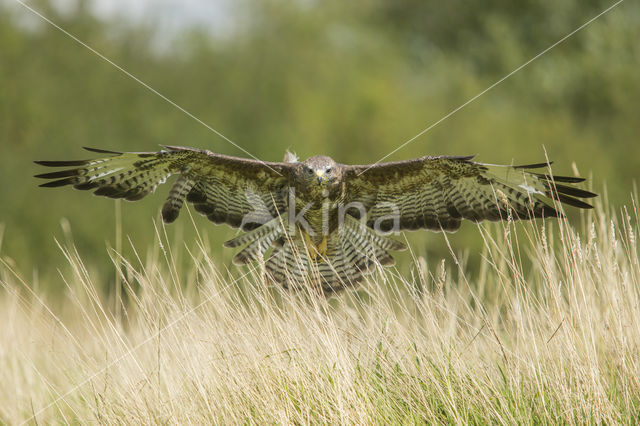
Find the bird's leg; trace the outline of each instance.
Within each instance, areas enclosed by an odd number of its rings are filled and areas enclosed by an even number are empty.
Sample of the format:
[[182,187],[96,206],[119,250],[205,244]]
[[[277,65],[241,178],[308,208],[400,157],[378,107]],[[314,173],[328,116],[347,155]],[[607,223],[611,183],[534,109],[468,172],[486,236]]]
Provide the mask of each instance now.
[[327,249],[327,236],[325,235],[323,235],[322,241],[318,244],[317,249],[317,253],[321,255],[320,256],[324,257],[326,255]]
[[328,236],[324,235],[320,243],[316,246],[311,240],[309,234],[303,231],[304,235],[305,244],[310,256],[311,260],[315,261],[319,255],[323,258],[326,254],[327,250],[327,237]]
[[318,251],[315,246],[311,240],[309,235],[306,231],[302,231],[304,235],[305,244],[308,252],[311,258],[311,259],[315,261],[316,257],[317,257]]

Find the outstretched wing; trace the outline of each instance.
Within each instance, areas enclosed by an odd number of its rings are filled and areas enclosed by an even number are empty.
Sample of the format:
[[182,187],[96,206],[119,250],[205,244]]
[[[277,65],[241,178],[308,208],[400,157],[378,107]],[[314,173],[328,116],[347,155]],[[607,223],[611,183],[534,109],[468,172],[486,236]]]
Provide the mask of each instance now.
[[554,200],[580,208],[588,209],[593,207],[578,198],[596,197],[594,193],[571,186],[585,179],[575,177],[553,176],[545,173],[532,171],[549,167],[548,163],[519,166],[492,165],[473,162],[471,157],[424,157],[412,160],[368,166],[345,166],[345,192],[353,207],[347,211],[354,216],[359,205],[366,211],[367,225],[384,231],[422,228],[452,231],[459,229],[462,218],[478,222],[483,220],[530,219],[544,217],[557,217],[561,214],[554,207]]
[[36,175],[36,177],[51,180],[39,186],[54,187],[69,185],[81,190],[95,190],[93,194],[133,201],[143,198],[172,175],[180,175],[172,187],[162,210],[163,220],[168,223],[175,221],[185,199],[194,204],[195,209],[216,223],[226,223],[235,227],[254,228],[285,211],[285,193],[289,178],[291,165],[283,163],[264,162],[216,154],[205,150],[182,147],[165,146],[160,152],[136,153],[125,153],[85,148],[89,151],[111,155],[100,159],[73,161],[36,161],[37,164],[49,167],[66,167],[66,170]]

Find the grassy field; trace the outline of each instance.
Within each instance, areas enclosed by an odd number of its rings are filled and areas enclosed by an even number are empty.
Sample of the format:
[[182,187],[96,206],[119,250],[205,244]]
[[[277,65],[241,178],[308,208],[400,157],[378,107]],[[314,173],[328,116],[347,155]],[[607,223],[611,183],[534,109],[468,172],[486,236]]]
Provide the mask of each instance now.
[[[640,423],[640,267],[638,261],[639,203],[627,201],[640,167],[640,72],[640,2],[610,0],[510,2],[364,1],[247,0],[232,2],[222,17],[230,24],[228,32],[212,34],[194,25],[167,41],[162,19],[175,20],[169,2],[154,4],[154,12],[140,21],[94,14],[90,1],[29,0],[29,6],[198,118],[200,124],[15,1],[0,2],[0,180],[2,184],[0,211],[0,424],[97,423],[435,423]],[[127,151],[155,151],[159,144],[191,146],[245,157],[244,149],[264,161],[279,161],[287,148],[304,158],[324,153],[346,164],[374,163],[426,128],[432,129],[388,159],[401,160],[427,155],[471,155],[487,163],[524,164],[552,159],[560,176],[580,167],[591,188],[610,188],[591,212],[566,211],[570,220],[464,227],[455,235],[415,232],[406,236],[414,253],[399,253],[397,268],[377,272],[359,289],[325,300],[314,294],[292,294],[266,286],[259,271],[230,267],[232,252],[221,247],[234,231],[185,214],[169,228],[153,221],[169,188],[129,206],[75,191],[44,191],[31,176],[42,172],[33,160],[85,159],[81,146]],[[243,150],[212,133],[207,125],[228,137]]]
[[67,287],[62,298],[42,292],[38,277],[20,277],[5,258],[1,265],[0,330],[0,422],[13,424],[62,422],[137,423],[399,423],[430,422],[465,423],[637,423],[640,419],[640,269],[638,261],[638,208],[615,210],[601,205],[572,223],[554,221],[478,226],[486,244],[483,253],[469,253],[482,259],[479,274],[465,273],[465,260],[454,247],[446,260],[415,258],[410,269],[378,272],[359,290],[325,300],[312,294],[288,293],[264,286],[258,270],[225,271],[217,260],[209,258],[206,240],[193,245],[171,244],[161,227],[154,247],[137,257],[123,258],[111,251],[124,293],[101,294],[101,278],[87,269],[71,241],[61,244],[69,263],[61,267],[60,279]]

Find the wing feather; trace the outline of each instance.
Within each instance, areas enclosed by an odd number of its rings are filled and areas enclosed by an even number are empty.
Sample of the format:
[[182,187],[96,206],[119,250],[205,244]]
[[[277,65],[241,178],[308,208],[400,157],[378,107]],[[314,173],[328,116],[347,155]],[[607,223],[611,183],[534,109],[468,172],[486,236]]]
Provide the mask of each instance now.
[[531,171],[545,167],[549,168],[551,163],[540,163],[517,166],[489,165],[472,161],[472,157],[442,157],[423,157],[418,159],[374,165],[344,166],[345,186],[348,202],[362,203],[367,211],[367,225],[384,231],[397,230],[427,229],[454,231],[460,227],[462,218],[476,222],[485,220],[530,219],[545,217],[556,217],[562,214],[555,209],[554,201],[584,209],[593,207],[580,199],[596,197],[594,193],[571,185],[585,180],[577,177],[555,176]]
[[275,216],[285,208],[284,188],[288,184],[291,166],[287,163],[264,162],[216,154],[208,151],[185,147],[167,146],[158,152],[123,153],[92,148],[88,151],[110,155],[99,159],[63,161],[35,161],[40,165],[47,167],[66,167],[70,169],[35,175],[47,180],[42,187],[56,187],[68,185],[81,190],[95,190],[93,194],[114,198],[122,198],[132,201],[138,200],[152,192],[172,175],[179,175],[171,190],[162,210],[164,222],[171,222],[176,219],[185,199],[195,205],[196,210],[206,215],[211,220],[217,223],[226,223],[232,226],[254,227]]

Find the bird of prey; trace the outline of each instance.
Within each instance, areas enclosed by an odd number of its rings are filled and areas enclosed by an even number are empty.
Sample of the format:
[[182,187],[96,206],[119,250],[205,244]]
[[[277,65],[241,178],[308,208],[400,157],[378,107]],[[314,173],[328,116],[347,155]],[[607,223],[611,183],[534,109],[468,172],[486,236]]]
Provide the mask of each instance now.
[[558,217],[562,214],[555,208],[561,203],[584,209],[593,207],[580,199],[595,197],[594,193],[575,187],[584,178],[549,175],[549,162],[517,166],[484,164],[472,161],[472,156],[429,156],[403,161],[366,165],[343,165],[326,156],[315,156],[299,162],[293,155],[285,155],[285,162],[266,162],[217,154],[206,150],[163,145],[159,152],[117,152],[85,148],[102,156],[98,159],[74,161],[35,161],[39,165],[66,169],[35,176],[48,180],[42,187],[72,186],[81,190],[94,190],[94,194],[133,201],[143,198],[172,175],[177,175],[162,209],[163,220],[167,223],[175,221],[185,200],[213,222],[240,228],[244,232],[225,243],[225,247],[243,247],[234,258],[234,264],[260,262],[269,280],[290,288],[299,288],[310,283],[327,293],[354,286],[379,265],[388,266],[395,262],[389,251],[404,250],[405,244],[389,237],[389,233],[424,228],[436,231],[456,231],[464,218],[474,222]]

